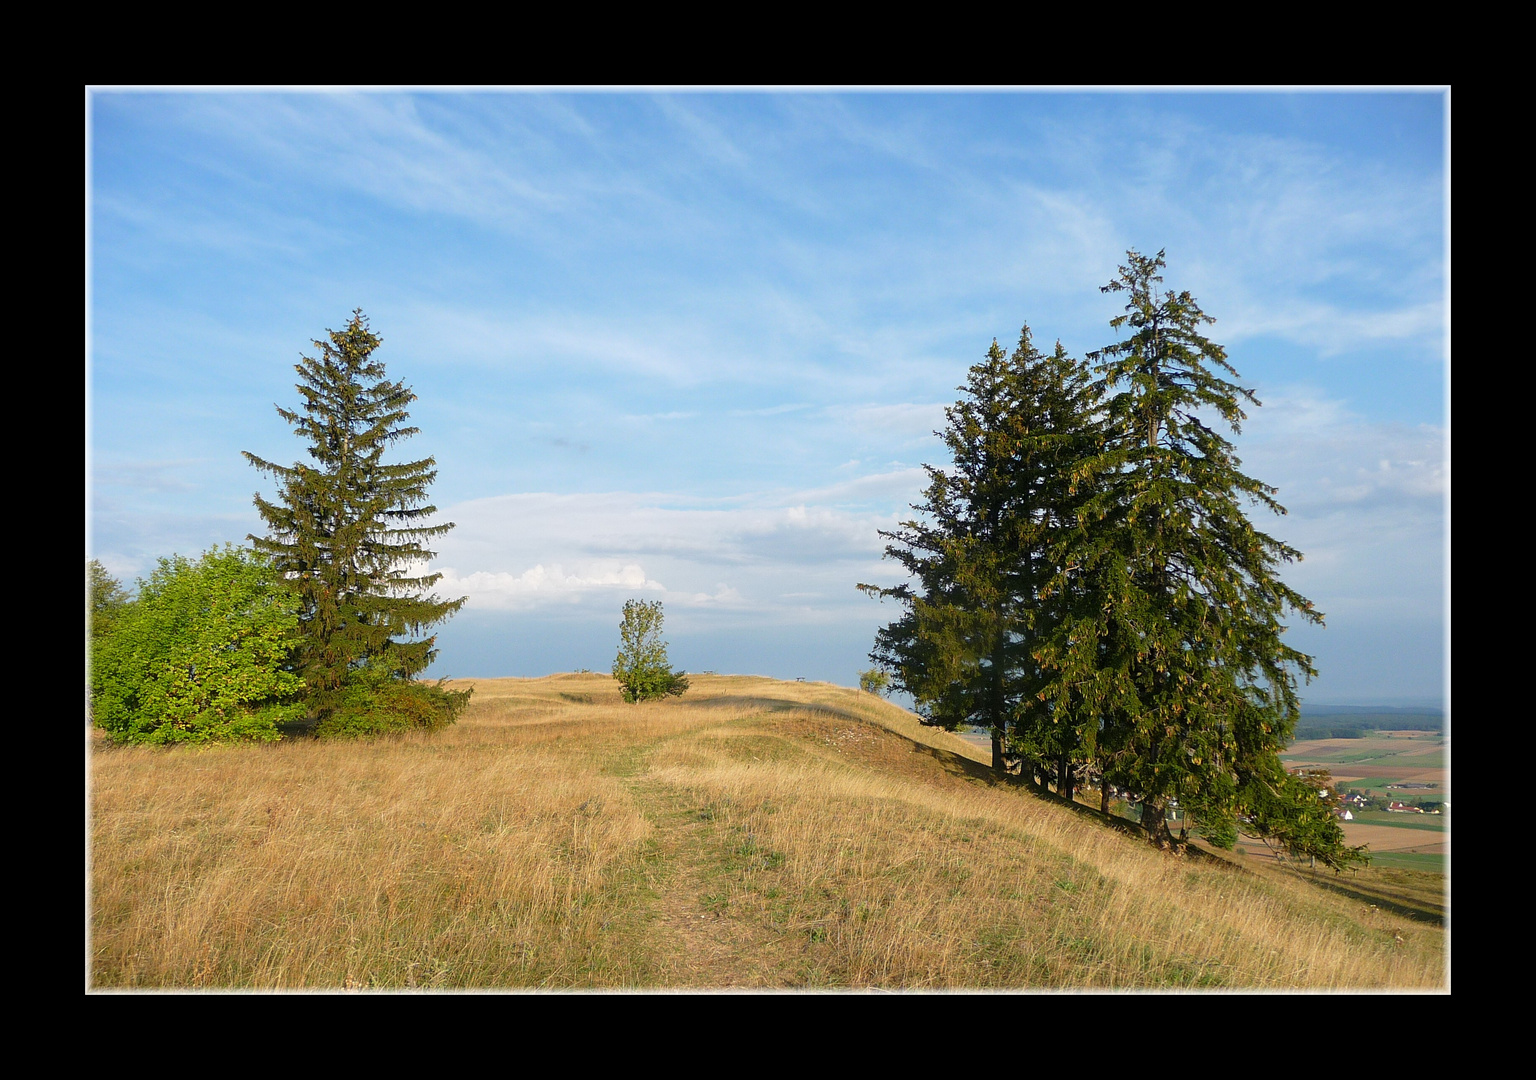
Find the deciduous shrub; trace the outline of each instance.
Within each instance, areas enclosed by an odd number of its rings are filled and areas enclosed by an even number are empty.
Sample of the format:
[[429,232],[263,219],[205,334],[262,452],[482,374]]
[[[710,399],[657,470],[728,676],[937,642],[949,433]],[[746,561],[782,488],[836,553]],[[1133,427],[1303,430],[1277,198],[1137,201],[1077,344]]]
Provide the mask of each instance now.
[[1229,817],[1215,817],[1209,820],[1199,820],[1198,831],[1213,846],[1226,850],[1231,850],[1235,847],[1238,837],[1237,824],[1235,820]]
[[138,597],[116,609],[109,630],[93,642],[91,676],[93,719],[115,742],[160,744],[222,740],[275,741],[279,736],[279,725],[299,719],[304,707],[293,699],[303,690],[303,680],[284,669],[298,624],[298,603],[265,560],[251,551],[228,545],[206,551],[196,562],[181,556],[162,559],[147,580],[140,580]]

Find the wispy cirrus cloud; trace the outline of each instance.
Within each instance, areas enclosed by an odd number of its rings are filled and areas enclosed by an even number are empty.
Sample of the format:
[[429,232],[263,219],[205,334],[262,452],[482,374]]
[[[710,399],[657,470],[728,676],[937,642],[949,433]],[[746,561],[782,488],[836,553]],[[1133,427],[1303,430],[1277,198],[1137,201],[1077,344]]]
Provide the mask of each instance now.
[[951,402],[921,403],[873,404],[842,406],[829,406],[825,411],[829,419],[838,424],[849,424],[864,430],[880,432],[898,441],[930,443],[935,432],[943,429],[946,422],[945,411]]
[[1289,513],[1280,519],[1257,509],[1252,513],[1256,526],[1302,551],[1303,561],[1285,570],[1285,578],[1336,620],[1385,626],[1406,619],[1439,626],[1445,578],[1444,535],[1449,449],[1444,428],[1371,421],[1315,388],[1299,387],[1270,395],[1251,418],[1239,443],[1244,470],[1279,489],[1277,498]]
[[1252,305],[1228,312],[1221,322],[1225,336],[1234,342],[1262,335],[1270,335],[1313,347],[1322,358],[1333,358],[1359,349],[1406,342],[1415,343],[1431,353],[1437,351],[1445,329],[1446,312],[1440,300],[1426,301],[1404,307],[1363,311],[1351,311],[1338,305],[1297,300],[1283,305]]
[[187,477],[187,470],[206,464],[195,459],[164,461],[110,461],[93,463],[92,480],[96,488],[129,488],[152,492],[191,492],[199,486]]

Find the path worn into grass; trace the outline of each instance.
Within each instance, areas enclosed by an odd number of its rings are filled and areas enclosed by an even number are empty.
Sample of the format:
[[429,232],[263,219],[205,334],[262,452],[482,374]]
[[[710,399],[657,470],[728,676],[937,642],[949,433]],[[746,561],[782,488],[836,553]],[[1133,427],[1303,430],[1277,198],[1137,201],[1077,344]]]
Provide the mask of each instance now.
[[755,988],[793,986],[797,980],[782,970],[781,933],[741,918],[732,905],[726,867],[722,865],[713,808],[664,784],[640,780],[630,789],[655,827],[666,878],[653,884],[656,895],[652,910],[657,938],[655,965],[663,985],[714,988]]
[[[803,963],[796,947],[805,935],[800,927],[766,924],[758,912],[748,913],[737,902],[744,878],[768,871],[773,858],[753,849],[751,837],[738,837],[721,824],[721,808],[707,799],[650,776],[650,762],[666,744],[698,737],[699,730],[656,740],[615,765],[638,808],[655,829],[648,912],[650,964],[661,986],[724,989],[794,988],[814,980],[815,963]],[[793,704],[765,700],[763,713],[731,721],[727,727],[743,732],[772,722],[772,714],[791,711]],[[764,887],[770,900],[778,892],[769,884]]]
[[846,918],[839,888],[796,889],[777,874],[784,859],[741,823],[744,807],[716,802],[696,788],[657,778],[652,766],[668,749],[688,751],[696,740],[719,737],[743,764],[790,756],[809,766],[878,772],[948,789],[968,788],[978,780],[993,783],[990,770],[962,756],[919,743],[846,712],[765,700],[763,712],[657,739],[625,762],[626,788],[653,829],[648,911],[642,921],[651,927],[648,967],[661,975],[658,985],[726,989],[804,988],[849,985],[830,940]]
[[729,810],[696,791],[659,780],[652,773],[653,760],[668,746],[683,746],[712,732],[771,757],[777,753],[804,754],[807,741],[827,756],[812,760],[852,767],[877,765],[948,786],[966,785],[983,774],[977,763],[904,738],[849,712],[769,699],[756,702],[762,712],[660,738],[613,764],[638,808],[654,828],[646,923],[651,927],[649,967],[664,986],[733,989],[789,988],[834,985],[841,981],[824,963],[824,923],[787,888],[779,888],[775,871],[782,857],[758,846],[755,837],[727,821]]

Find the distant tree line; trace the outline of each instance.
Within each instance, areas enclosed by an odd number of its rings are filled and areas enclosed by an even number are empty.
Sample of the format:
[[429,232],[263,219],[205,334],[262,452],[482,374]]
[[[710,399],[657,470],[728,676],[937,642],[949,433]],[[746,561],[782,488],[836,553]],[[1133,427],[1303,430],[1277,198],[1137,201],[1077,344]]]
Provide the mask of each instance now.
[[1000,775],[1013,771],[1069,800],[1084,782],[1098,785],[1105,814],[1114,788],[1135,803],[1154,843],[1171,845],[1165,810],[1175,801],[1213,843],[1230,847],[1240,826],[1338,868],[1358,860],[1318,791],[1287,773],[1278,760],[1300,718],[1296,678],[1316,675],[1309,657],[1284,643],[1283,615],[1321,625],[1322,613],[1280,579],[1278,569],[1302,553],[1253,527],[1246,510],[1252,505],[1283,514],[1273,488],[1246,474],[1222,428],[1235,434],[1256,398],[1203,327],[1212,322],[1189,293],[1160,290],[1165,258],[1132,252],[1104,292],[1124,294],[1125,310],[1110,321],[1117,340],[1081,359],[1037,348],[1027,324],[1011,353],[994,343],[972,369],[940,435],[951,459],[942,467],[926,466],[929,482],[916,517],[882,536],[913,581],[889,588],[859,585],[867,594],[900,602],[904,614],[879,632],[870,658],[913,698],[924,722],[952,729],[973,724],[992,731],[992,765]]
[[231,739],[270,741],[291,733],[342,737],[438,727],[455,721],[470,695],[415,680],[435,657],[435,639],[423,632],[457,612],[464,602],[429,595],[440,576],[419,571],[433,555],[423,544],[454,526],[432,523],[427,489],[436,474],[433,458],[390,464],[383,455],[394,443],[418,432],[405,424],[414,393],[388,376],[374,353],[381,343],[358,310],[344,328],[314,342],[318,354],[300,359],[299,409],[277,409],[306,445],[309,460],[284,466],[248,453],[247,460],[279,482],[275,499],[255,497],[267,534],[248,537],[250,548],[216,547],[196,558],[163,558],[132,598],[98,561],[89,563],[92,719],[115,742],[166,743]]
[[1304,708],[1294,732],[1295,741],[1332,738],[1359,739],[1379,731],[1423,731],[1444,733],[1444,720],[1441,712],[1426,710],[1407,710],[1379,711],[1361,708],[1348,711],[1314,711]]

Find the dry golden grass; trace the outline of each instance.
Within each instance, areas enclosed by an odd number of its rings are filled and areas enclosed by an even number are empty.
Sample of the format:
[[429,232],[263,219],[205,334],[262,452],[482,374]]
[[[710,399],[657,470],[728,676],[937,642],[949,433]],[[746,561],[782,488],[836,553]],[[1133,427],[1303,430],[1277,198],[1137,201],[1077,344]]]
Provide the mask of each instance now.
[[698,675],[685,699],[628,707],[604,676],[477,681],[472,707],[452,730],[368,743],[315,743],[170,751],[97,747],[92,754],[92,983],[99,987],[1063,987],[1442,988],[1446,978],[1444,931],[1320,888],[1297,876],[1166,855],[1056,803],[986,776],[985,753],[876,698],[826,684]]

